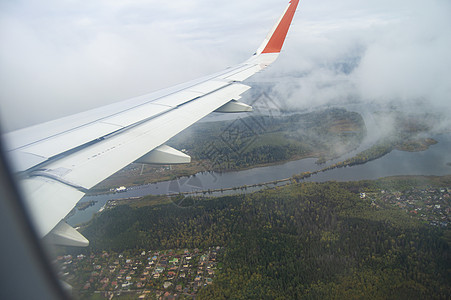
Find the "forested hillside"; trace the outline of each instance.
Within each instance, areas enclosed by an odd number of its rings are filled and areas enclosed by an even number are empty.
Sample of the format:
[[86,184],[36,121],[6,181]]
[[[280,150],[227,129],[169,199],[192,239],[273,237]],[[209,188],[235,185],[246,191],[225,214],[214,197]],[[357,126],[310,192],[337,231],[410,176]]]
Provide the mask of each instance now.
[[449,230],[427,225],[397,208],[373,206],[369,199],[360,199],[359,191],[373,189],[381,184],[367,181],[359,183],[304,183],[251,194],[209,199],[184,199],[185,207],[163,204],[134,208],[125,205],[108,210],[93,220],[83,233],[92,243],[85,251],[139,249],[203,248],[219,245],[225,249],[219,260],[222,264],[222,269],[212,285],[200,290],[198,297],[202,299],[248,298],[265,299],[328,299],[332,298],[401,299],[450,298],[450,269]]

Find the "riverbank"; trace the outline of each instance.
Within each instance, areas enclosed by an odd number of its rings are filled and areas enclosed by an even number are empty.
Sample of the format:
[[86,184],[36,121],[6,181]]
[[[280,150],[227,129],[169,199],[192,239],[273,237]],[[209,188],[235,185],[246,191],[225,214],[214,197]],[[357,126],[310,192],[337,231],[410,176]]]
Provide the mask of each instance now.
[[347,111],[343,109],[326,109],[321,111],[304,114],[298,114],[281,117],[258,116],[232,121],[215,122],[206,124],[197,124],[180,136],[175,137],[167,143],[172,146],[181,149],[192,157],[192,163],[185,165],[161,166],[153,166],[133,164],[125,168],[91,189],[88,195],[95,195],[109,193],[111,189],[124,185],[130,187],[177,179],[201,173],[214,171],[218,173],[242,171],[251,169],[283,164],[292,161],[310,158],[315,158],[320,163],[339,157],[356,149],[364,137],[366,130],[362,117],[357,113]]
[[[85,196],[80,202],[95,200],[97,204],[82,211],[75,210],[74,215],[65,218],[70,225],[75,226],[89,221],[107,201],[112,200],[153,195],[161,195],[197,192],[198,196],[217,196],[249,193],[267,187],[280,186],[289,183],[292,176],[303,172],[313,172],[322,168],[316,164],[316,159],[310,158],[267,167],[256,168],[243,171],[219,173],[213,172],[206,172],[200,173],[195,176],[186,177],[174,180],[132,187],[123,193],[98,195],[99,196]],[[366,179],[370,180],[389,176],[404,175],[434,175],[439,176],[451,174],[451,168],[447,163],[451,162],[451,134],[440,134],[432,137],[440,143],[431,146],[428,150],[420,152],[408,152],[395,150],[380,158],[363,164],[350,167],[338,168],[317,174],[308,178],[303,179],[304,182],[351,181]],[[280,182],[274,185],[263,185],[267,182]]]
[[[200,124],[167,143],[192,156],[192,164],[168,166],[153,166],[133,164],[122,170],[89,191],[90,196],[109,193],[110,189],[123,185],[133,188],[161,182],[178,181],[208,173],[221,174],[238,172],[275,166],[283,166],[292,161],[315,159],[318,167],[309,167],[310,170],[297,170],[278,180],[288,181],[293,174],[297,174],[294,179],[307,179],[313,175],[339,168],[360,165],[379,159],[395,150],[413,152],[424,151],[439,142],[429,137],[424,137],[433,126],[430,117],[412,116],[398,112],[374,113],[372,127],[382,126],[388,117],[395,126],[377,140],[368,144],[368,137],[365,137],[365,148],[359,146],[366,131],[365,124],[360,114],[340,109],[331,109],[313,113],[275,118],[263,117],[257,123],[254,118],[240,120]],[[227,134],[238,131],[232,142]],[[261,126],[253,123],[265,124],[263,132]],[[320,168],[326,163],[330,165]],[[345,157],[340,161],[338,157]],[[237,144],[240,148],[234,148]]]
[[[362,164],[378,159],[396,149],[400,151],[416,152],[428,150],[429,146],[439,143],[435,139],[429,138],[423,139],[410,140],[399,142],[395,142],[387,140],[380,141],[368,149],[357,154],[353,157],[345,160],[334,163],[326,167],[313,171],[308,171],[295,174],[289,177],[260,183],[224,188],[201,190],[196,190],[182,193],[188,195],[195,195],[221,193],[229,191],[244,190],[250,188],[266,186],[271,186],[294,181],[298,182],[311,177],[319,173],[326,172],[338,168],[349,167]],[[180,178],[194,176],[205,171],[204,167],[206,163],[192,162],[193,166],[189,169],[195,172],[192,174],[184,173],[177,176],[169,175],[156,178],[144,184],[156,183],[164,181],[177,180]],[[238,170],[241,171],[257,168],[267,167],[279,165],[295,160],[300,160],[310,158],[318,158],[318,155],[310,155],[312,156],[297,157],[283,161],[263,164],[252,166]],[[94,189],[89,195],[109,194],[109,191],[100,192]],[[178,195],[179,193],[169,193],[168,196]],[[138,186],[138,184],[129,184],[128,187]],[[402,150],[405,145],[409,145],[407,150]],[[320,164],[323,162],[318,159],[315,163]]]

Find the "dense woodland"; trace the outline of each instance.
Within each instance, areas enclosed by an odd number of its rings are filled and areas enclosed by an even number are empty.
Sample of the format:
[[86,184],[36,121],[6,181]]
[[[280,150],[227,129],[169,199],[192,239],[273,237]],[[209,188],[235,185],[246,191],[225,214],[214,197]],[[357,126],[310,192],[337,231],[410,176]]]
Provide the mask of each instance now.
[[[388,188],[401,188],[423,183],[409,178],[397,181],[387,180],[340,183],[303,183],[250,194],[208,199],[184,198],[183,207],[172,204],[158,204],[135,208],[125,205],[108,210],[92,220],[82,233],[92,242],[89,248],[80,251],[143,249],[203,248],[219,245],[226,247],[220,260],[223,264],[213,284],[201,290],[198,295],[199,299],[297,299],[347,299],[351,298],[382,299],[446,299],[451,297],[449,231],[424,224],[397,208],[388,207],[378,208],[371,205],[371,200],[359,199],[359,192]],[[146,203],[152,203],[152,198],[148,198]]]
[[319,157],[324,160],[339,156],[357,147],[365,135],[366,129],[362,117],[357,113],[335,108],[321,111],[280,117],[262,116],[252,116],[231,121],[197,124],[172,140],[168,144],[177,148],[185,148],[194,160],[208,160],[211,165],[208,169],[223,171],[241,169],[257,165],[284,161],[291,159],[307,157]]

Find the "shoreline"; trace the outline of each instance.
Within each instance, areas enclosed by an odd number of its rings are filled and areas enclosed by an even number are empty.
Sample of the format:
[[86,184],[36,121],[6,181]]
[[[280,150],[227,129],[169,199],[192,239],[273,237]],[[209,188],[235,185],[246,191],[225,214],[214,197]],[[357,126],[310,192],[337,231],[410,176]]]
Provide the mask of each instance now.
[[[377,156],[371,157],[364,161],[360,162],[351,162],[351,160],[358,157],[360,153],[367,151],[374,147],[378,147],[378,144],[375,144],[366,150],[356,154],[352,158],[341,161],[313,172],[304,172],[296,174],[287,178],[255,184],[220,189],[196,191],[168,194],[168,196],[172,196],[182,194],[199,194],[214,193],[226,191],[251,188],[266,185],[276,185],[283,182],[294,180],[298,182],[305,179],[322,172],[326,172],[333,169],[363,164],[380,158],[388,154],[395,149],[399,151],[408,152],[419,152],[426,151],[430,146],[438,143],[439,142],[432,138],[427,138],[427,147],[420,147],[413,150],[401,149],[396,146],[390,147],[389,151]],[[127,188],[159,183],[168,181],[177,180],[183,178],[188,178],[197,174],[205,172],[226,173],[233,172],[237,172],[259,168],[281,165],[289,162],[306,159],[313,158],[317,159],[317,162],[321,157],[321,153],[311,153],[304,156],[296,156],[292,158],[275,162],[258,164],[237,169],[220,171],[216,170],[209,170],[195,169],[196,173],[192,174],[173,177],[168,175],[169,178],[162,178],[142,184],[134,185],[127,185]],[[116,192],[111,193],[110,189],[106,190],[103,192],[99,192],[87,193],[86,196],[93,196],[115,194]],[[355,151],[356,148],[342,155]],[[326,164],[324,163],[316,163],[317,165]],[[337,158],[331,158],[326,161],[332,160]],[[417,139],[416,141],[421,141],[424,139]],[[418,145],[424,146],[424,142]],[[197,166],[202,166],[199,162]]]

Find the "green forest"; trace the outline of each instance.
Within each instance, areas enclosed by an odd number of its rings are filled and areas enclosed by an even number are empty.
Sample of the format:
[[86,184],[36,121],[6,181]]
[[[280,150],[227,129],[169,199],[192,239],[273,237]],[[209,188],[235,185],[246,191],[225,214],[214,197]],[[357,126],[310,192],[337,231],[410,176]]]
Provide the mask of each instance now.
[[343,109],[334,108],[315,112],[280,117],[262,116],[252,116],[232,121],[227,121],[202,124],[196,124],[182,134],[172,139],[169,144],[177,148],[185,148],[194,160],[208,160],[210,164],[210,169],[220,171],[234,170],[246,168],[258,165],[308,157],[320,157],[324,159],[330,159],[341,155],[356,148],[364,137],[366,132],[364,121],[358,113],[347,111]]
[[[225,248],[220,258],[221,269],[213,284],[200,290],[197,298],[202,299],[443,299],[451,298],[450,271],[450,231],[445,228],[430,226],[396,207],[372,205],[371,200],[359,198],[360,192],[384,189],[400,189],[410,187],[412,183],[423,184],[421,180],[404,178],[398,180],[390,179],[356,182],[300,183],[249,194],[207,199],[195,198],[174,199],[166,203],[161,199],[149,197],[143,200],[146,205],[123,205],[107,210],[92,220],[81,232],[92,242],[88,248],[74,251],[86,252],[107,250],[122,251],[129,249],[157,249],[202,248],[219,245]],[[177,201],[185,206],[174,205],[171,201]]]

